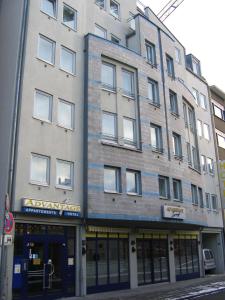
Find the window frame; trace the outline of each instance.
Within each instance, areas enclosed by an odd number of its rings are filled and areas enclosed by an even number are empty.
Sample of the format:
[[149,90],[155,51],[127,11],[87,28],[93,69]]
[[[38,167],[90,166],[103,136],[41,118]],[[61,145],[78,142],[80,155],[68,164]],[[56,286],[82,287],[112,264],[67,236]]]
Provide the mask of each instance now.
[[[39,34],[38,39],[38,47],[37,56],[39,60],[40,58],[40,60],[53,66],[55,65],[55,58],[56,46],[56,42],[49,38],[41,34]],[[52,44],[52,60],[51,62],[46,60],[40,56],[40,43],[41,39],[42,39]]]
[[[116,91],[116,66],[110,63],[103,61],[102,60],[101,69],[101,83],[102,89],[103,89],[114,92]],[[112,68],[113,72],[113,85],[111,86],[107,84],[102,81],[102,66],[105,65]]]
[[[217,195],[213,194],[211,194],[211,209],[214,211],[218,211],[218,200]],[[216,204],[216,205],[214,208],[214,204]],[[214,201],[215,199],[215,203]]]
[[52,16],[52,15],[47,12],[43,9],[43,2],[45,1],[49,1],[47,0],[41,0],[41,9],[40,9],[42,13],[43,13],[54,19],[57,19],[58,13],[58,0],[53,0],[55,3],[55,15]]
[[[116,36],[113,34],[111,34],[111,42],[115,44],[120,45],[121,41],[121,39],[120,39]],[[115,41],[113,41],[114,38]]]
[[[56,171],[55,184],[56,188],[69,190],[73,190],[74,186],[74,162],[69,161],[60,159],[56,159]],[[57,169],[57,163],[63,163],[69,165],[70,165],[70,176],[71,184],[70,186],[57,183],[57,176],[58,178]]]
[[198,189],[196,185],[192,184],[191,185],[191,190],[192,200],[192,204],[198,206],[199,204],[198,193]]
[[[120,19],[120,5],[117,1],[113,0],[110,0],[109,5],[109,9],[110,15],[111,15],[116,19]],[[117,4],[118,10],[118,15],[115,15],[113,12],[111,8],[111,3],[113,2],[116,6]]]
[[105,4],[106,0],[103,0],[104,5],[103,6],[103,7],[97,3],[97,0],[95,0],[95,4],[101,9],[105,9],[104,10],[106,9],[106,2]]
[[[206,156],[202,154],[201,157],[201,166],[202,172],[208,173],[207,172],[207,163]],[[203,163],[204,161],[204,165]]]
[[[122,95],[129,98],[134,99],[135,99],[135,81],[134,83],[135,76],[134,72],[126,69],[124,68],[122,68]],[[123,74],[125,74],[125,73],[130,75],[131,80],[130,83],[131,91],[128,91],[124,89],[124,79]]]
[[104,33],[104,37],[101,36],[97,34],[96,33],[94,30],[94,34],[99,37],[105,39],[107,39],[107,30],[101,26],[95,23],[95,30],[97,28],[98,29]]
[[196,105],[199,105],[199,94],[198,90],[192,87],[192,94],[194,98]]
[[172,78],[173,79],[175,79],[175,74],[174,63],[173,59],[170,55],[166,54],[166,58],[167,72],[168,76]]
[[[42,186],[49,186],[50,184],[50,157],[45,155],[34,153],[32,151],[31,155],[30,164],[30,178],[29,182],[32,184]],[[32,158],[34,157],[41,158],[46,160],[47,161],[46,168],[46,182],[42,182],[38,181],[32,179]]]
[[[77,31],[77,10],[72,7],[64,2],[63,5],[63,14],[62,23],[69,28],[75,31]],[[74,19],[75,17],[74,23],[75,28],[74,26],[74,28],[70,26],[64,22],[64,7],[65,7],[74,12]]]
[[[214,163],[212,158],[207,157],[207,169],[210,175],[214,175]],[[210,164],[212,167],[213,168],[210,168]],[[209,163],[210,160],[211,163]]]
[[[213,110],[214,116],[215,116],[220,119],[223,120],[225,120],[225,113],[223,109],[214,103],[212,103],[213,105]],[[217,111],[220,111],[220,117],[217,112]]]
[[200,91],[199,96],[199,103],[202,109],[203,108],[205,110],[207,110],[207,103],[206,96],[202,93]]
[[[136,170],[130,169],[126,169],[126,194],[129,195],[137,195],[135,196],[140,195],[138,196],[142,195],[141,180],[141,172]],[[127,177],[127,173],[129,173],[134,174],[135,178],[135,192],[129,192],[128,190]]]
[[[210,141],[210,129],[209,124],[203,123],[203,134],[204,138],[208,141]],[[205,130],[207,127],[207,137],[206,135],[206,131]]]
[[[75,127],[75,104],[73,103],[60,98],[58,99],[57,112],[57,125],[61,127],[66,129],[71,130],[73,131]],[[70,105],[71,107],[71,123],[72,127],[68,127],[64,125],[59,122],[59,103],[62,102],[66,104],[66,105]]]
[[[33,118],[34,118],[43,122],[52,123],[52,117],[53,101],[53,95],[50,94],[38,89],[35,89],[34,94],[33,112]],[[48,96],[49,98],[49,119],[45,120],[47,119],[40,117],[36,115],[35,114],[35,108],[36,96],[37,94],[41,94],[45,96]]]
[[192,166],[192,157],[191,150],[191,146],[190,142],[186,142],[187,155],[188,165],[191,166]]
[[211,201],[210,193],[205,192],[207,193],[205,193],[206,204],[206,208],[209,210],[213,209],[212,208]]
[[[156,124],[152,123],[150,123],[150,128],[151,144],[152,150],[157,152],[162,153],[164,152],[163,147],[162,129],[162,127]],[[156,130],[155,131],[156,145],[153,145],[152,142],[152,129]]]
[[146,58],[148,63],[152,66],[156,68],[157,68],[157,63],[156,52],[156,48],[155,44],[151,43],[153,42],[145,41],[146,51]]
[[197,119],[197,128],[198,136],[202,138],[203,136],[203,122],[201,120]]
[[[117,142],[118,140],[118,133],[117,118],[117,114],[115,113],[110,112],[106,111],[102,111],[102,139],[105,140],[113,142]],[[114,128],[115,136],[112,137],[108,135],[104,134],[103,129],[103,117],[104,115],[108,115],[113,116],[114,120]]]
[[[150,78],[148,78],[148,100],[150,100],[150,103],[158,107],[160,107],[159,89],[158,82]],[[154,99],[150,99],[149,96],[149,90],[151,84],[151,90],[153,98]]]
[[[111,166],[107,165],[104,165],[103,183],[104,189],[104,193],[108,193],[115,194],[121,193],[121,169],[118,167]],[[116,189],[114,190],[110,190],[105,188],[105,170],[111,170],[115,171],[115,185]]]
[[204,204],[203,189],[200,187],[198,187],[198,194],[199,206],[202,208],[204,208]]
[[181,64],[181,52],[179,48],[175,47],[175,61],[179,64]]
[[[172,134],[173,141],[173,145],[174,157],[180,160],[184,159],[183,158],[182,151],[182,146],[181,135],[178,134],[174,132]],[[177,145],[179,149],[178,153],[175,151],[177,150],[176,147]],[[176,139],[178,142],[177,144],[175,141]]]
[[[225,149],[225,134],[221,133],[220,134],[217,130],[216,132],[217,143],[218,147],[219,147],[223,149]],[[220,139],[223,139],[223,141],[221,145]]]
[[[76,52],[75,52],[72,50],[62,45],[61,44],[60,53],[60,69],[67,73],[72,75],[75,76],[76,74]],[[62,65],[62,54],[64,50],[66,52],[72,54],[72,72],[68,70],[65,69]]]
[[[123,117],[123,140],[125,145],[127,146],[131,146],[136,147],[137,145],[137,135],[136,124],[136,120],[128,117]],[[128,121],[132,122],[133,126],[133,139],[134,137],[133,141],[128,140],[130,139],[125,138],[125,129],[124,122],[125,120]]]
[[[182,181],[178,179],[173,178],[172,180],[173,190],[173,199],[174,201],[183,202],[183,198],[182,185]],[[179,196],[178,194],[178,198],[175,198],[174,183],[177,184],[178,190],[177,189]]]
[[[159,193],[159,197],[160,199],[169,200],[170,198],[170,181],[169,177],[162,175],[158,175],[158,181]],[[160,180],[163,180],[165,185],[166,193],[167,195],[165,196],[161,195],[160,192]]]
[[170,110],[171,114],[176,115],[174,116],[179,117],[179,110],[178,103],[177,94],[170,89],[169,90],[169,94],[170,106]]

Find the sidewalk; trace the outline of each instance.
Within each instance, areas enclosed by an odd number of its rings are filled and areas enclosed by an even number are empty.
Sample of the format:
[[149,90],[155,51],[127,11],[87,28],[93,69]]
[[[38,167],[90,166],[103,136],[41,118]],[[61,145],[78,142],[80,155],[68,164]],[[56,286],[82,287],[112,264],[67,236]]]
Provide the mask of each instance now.
[[215,291],[220,289],[225,290],[225,275],[224,274],[220,275],[209,275],[204,278],[199,278],[191,280],[182,281],[174,283],[166,283],[143,286],[132,290],[128,290],[116,291],[85,296],[85,297],[62,298],[59,300],[140,300],[175,300],[180,298],[184,299],[191,299],[197,295],[203,295],[215,290]]

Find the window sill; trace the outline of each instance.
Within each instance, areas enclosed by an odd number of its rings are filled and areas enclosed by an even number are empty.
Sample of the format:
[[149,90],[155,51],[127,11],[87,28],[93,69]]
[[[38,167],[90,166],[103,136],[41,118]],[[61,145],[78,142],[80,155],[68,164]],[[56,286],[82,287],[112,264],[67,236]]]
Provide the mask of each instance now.
[[76,77],[76,74],[74,73],[70,73],[72,72],[67,71],[60,67],[59,70],[67,74],[66,76],[68,77],[71,76]]
[[193,206],[198,207],[200,206],[198,204],[192,203]]
[[196,169],[189,165],[188,166],[191,170],[197,172],[200,176],[202,173],[200,171]]
[[57,123],[57,127],[61,128],[65,130],[65,132],[69,131],[73,132],[74,130],[74,128],[65,127],[65,126],[58,124]]
[[179,119],[180,117],[180,115],[178,113],[174,112],[171,111],[171,115],[175,116],[174,117]]
[[119,144],[115,142],[115,143],[108,141],[103,141],[102,139],[101,143],[102,145],[107,146],[115,147],[121,149],[128,150],[140,153],[142,153],[142,150],[138,149],[139,148],[134,148],[132,147],[119,145]]
[[170,201],[171,199],[167,197],[160,196],[159,199],[161,200]]
[[49,14],[41,9],[40,12],[41,10],[41,14],[42,12],[46,17],[47,15],[48,19],[52,19],[56,21],[57,21],[57,18],[54,16],[49,15]]
[[183,162],[183,156],[179,156],[175,154],[174,155],[174,159],[180,162]]
[[183,203],[183,200],[177,199],[173,199],[174,202],[179,203]]
[[101,89],[106,92],[116,94],[117,93],[116,88],[113,88],[111,89],[104,86],[102,86]]
[[[52,67],[56,67],[54,66],[56,65],[50,62],[46,61],[43,59],[39,57],[35,57],[38,58],[36,59],[43,63],[48,65]],[[46,67],[47,67],[47,66],[46,65]]]
[[56,185],[55,184],[55,188],[58,189],[71,191],[74,189],[71,187],[64,186]]
[[152,151],[152,152],[157,154],[164,155],[164,150],[159,148],[154,148],[153,146]]
[[49,184],[45,183],[47,184],[41,183],[39,183],[34,181],[30,181],[29,184],[41,187],[49,187]]
[[111,13],[110,12],[111,17],[112,17],[116,20],[121,21],[121,20],[120,16],[116,16]]
[[107,194],[118,195],[122,195],[122,193],[115,191],[110,191],[104,190],[104,193]]
[[122,95],[123,97],[128,99],[128,101],[133,100],[131,101],[135,101],[135,97],[133,96],[132,96],[122,93]]
[[63,22],[60,23],[65,26],[68,30],[69,31],[77,32],[77,28],[73,28],[67,25]]
[[156,64],[151,63],[150,61],[146,60],[147,64],[151,66],[152,68],[157,70],[158,65]]
[[33,119],[40,122],[43,126],[44,123],[51,125],[52,125],[52,122],[50,121],[41,119],[35,116],[32,116]]
[[160,103],[156,103],[152,102],[148,97],[149,103],[149,104],[155,107],[156,108],[160,108],[161,104],[160,106]]
[[125,193],[129,196],[136,197],[142,197],[142,195],[141,194],[133,193]]
[[175,81],[176,79],[175,75],[171,74],[168,73],[168,77],[172,80]]

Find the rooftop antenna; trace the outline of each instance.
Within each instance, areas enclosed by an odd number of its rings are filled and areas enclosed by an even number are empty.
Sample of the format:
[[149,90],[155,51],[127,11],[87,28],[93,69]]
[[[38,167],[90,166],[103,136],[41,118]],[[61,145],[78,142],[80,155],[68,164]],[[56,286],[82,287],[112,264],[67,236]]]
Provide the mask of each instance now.
[[185,0],[170,0],[160,11],[157,15],[157,16],[163,23],[184,1]]

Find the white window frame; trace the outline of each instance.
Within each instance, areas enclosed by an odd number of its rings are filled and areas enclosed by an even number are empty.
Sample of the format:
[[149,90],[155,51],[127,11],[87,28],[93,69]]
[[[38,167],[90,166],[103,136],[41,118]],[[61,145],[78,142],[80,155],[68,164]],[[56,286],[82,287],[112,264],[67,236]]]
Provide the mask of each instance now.
[[[45,122],[50,123],[52,122],[52,115],[53,99],[53,95],[50,94],[40,90],[39,89],[35,89],[34,95],[34,99],[33,116],[34,118]],[[47,119],[41,117],[35,114],[35,108],[36,96],[37,94],[41,94],[48,97],[49,99],[49,118]]]
[[[63,18],[62,23],[69,28],[75,31],[77,31],[77,10],[76,10],[67,4],[65,3],[63,3]],[[65,7],[74,12],[75,21],[74,26],[75,26],[74,28],[71,26],[70,26],[64,22],[64,7]]]
[[217,129],[216,132],[218,147],[225,149],[225,134],[221,132],[220,133]]
[[[148,78],[148,98],[150,101],[150,103],[155,105],[159,107],[160,105],[159,93],[158,82],[150,78]],[[151,89],[152,94],[152,98],[154,99],[150,99],[149,94],[149,89]]]
[[[214,175],[214,163],[212,158],[207,157],[207,168],[210,175]],[[211,165],[211,169],[210,167]]]
[[[123,134],[124,144],[127,146],[131,146],[136,147],[137,143],[136,121],[135,119],[132,119],[128,117],[123,117]],[[133,140],[129,140],[129,139],[125,137],[125,121],[129,121],[132,122],[133,128]]]
[[203,130],[202,121],[198,119],[197,122],[197,129],[199,137],[203,137]]
[[[56,159],[56,188],[64,189],[69,190],[73,190],[74,182],[74,164],[73,162],[60,159]],[[61,163],[66,164],[70,166],[70,177],[71,183],[70,185],[66,185],[60,184],[57,182],[57,163]]]
[[41,0],[41,12],[42,12],[47,15],[51,17],[52,18],[57,19],[58,9],[58,0],[55,0],[55,15],[52,15],[45,11],[43,7],[43,2],[46,0]]
[[[65,129],[74,130],[75,120],[75,104],[60,98],[58,99],[57,112],[57,122],[58,126],[65,128]],[[65,105],[70,105],[71,107],[71,123],[72,127],[68,127],[63,124],[59,122],[59,114],[60,112],[59,107],[59,103],[61,102],[67,104]]]
[[[120,193],[121,187],[121,181],[120,168],[106,165],[104,167],[103,184],[104,182],[104,192],[107,193]],[[115,185],[116,189],[114,190],[110,190],[105,188],[105,170],[108,170],[106,169],[115,171]]]
[[147,40],[145,44],[146,46],[146,54],[147,62],[152,65],[152,66],[157,67],[156,54],[156,48],[154,44],[148,41]]
[[173,132],[172,136],[173,140],[173,146],[174,156],[180,159],[182,159],[183,155],[182,157],[182,145],[181,136],[178,134],[174,132]]
[[207,173],[207,163],[206,156],[205,155],[201,155],[201,163],[202,171],[206,173]]
[[200,93],[199,94],[199,103],[201,107],[205,110],[207,110],[207,103],[206,96],[204,94]]
[[130,75],[131,80],[130,84],[131,82],[131,91],[125,90],[124,88],[124,84],[122,89],[123,91],[123,95],[129,98],[130,98],[134,99],[135,97],[135,87],[134,78],[135,80],[134,72],[131,71],[126,69],[122,69],[122,82],[124,83],[124,82],[123,74],[127,73],[128,74]]
[[[141,195],[141,173],[139,171],[128,169],[126,169],[126,193],[129,195]],[[127,174],[130,173],[134,175],[135,179],[135,192],[129,192],[127,188],[128,184],[127,186]]]
[[[158,178],[159,194],[159,198],[162,199],[170,199],[170,182],[169,177],[161,175],[159,175]],[[160,180],[163,180],[165,185],[166,192],[166,196],[160,195],[160,183],[159,185]]]
[[[210,128],[208,124],[204,123],[203,126],[203,130],[204,138],[208,141],[210,141]],[[207,131],[207,135],[206,133]]]
[[101,38],[107,39],[107,30],[101,26],[95,23],[95,28],[96,28],[102,32],[104,37],[103,37],[99,35],[95,33],[97,32],[94,32],[95,35]]
[[[113,0],[110,0],[109,7],[110,13],[114,18],[119,19],[120,19],[120,5],[117,1]],[[114,14],[114,13],[111,8],[111,2],[113,2],[116,6],[117,4],[118,10],[118,15]]]
[[192,94],[194,98],[196,105],[199,105],[199,94],[198,90],[197,90],[194,88],[192,88]]
[[[49,186],[50,180],[50,157],[43,155],[35,153],[31,153],[30,168],[30,183],[32,184],[44,186]],[[32,179],[32,159],[33,157],[42,158],[40,159],[45,159],[47,162],[46,177],[46,181],[44,182],[37,181]]]
[[[106,112],[108,111],[103,111],[102,114],[102,136],[103,140],[107,140],[111,141],[116,142],[118,138],[117,121],[117,115],[116,113]],[[108,115],[113,117],[114,121],[114,129],[115,135],[113,136],[109,136],[111,135],[104,134],[103,127],[103,117],[104,115]]]
[[[161,126],[155,125],[157,124],[150,123],[151,142],[152,150],[155,151],[162,153],[163,153],[163,143],[162,134],[162,130]],[[154,130],[155,137],[156,141],[156,145],[153,145],[152,142],[152,130]]]
[[[60,59],[60,69],[67,73],[71,74],[72,75],[76,75],[76,52],[75,52],[72,50],[62,45],[61,44]],[[67,52],[71,54],[72,54],[72,72],[68,70],[65,69],[62,65],[62,55],[63,51]]]
[[[103,61],[102,60],[101,69],[101,82],[102,88],[107,90],[115,92],[116,90],[116,66],[110,63]],[[108,84],[103,82],[102,77],[102,66],[105,65],[111,68],[112,68],[113,72],[113,85],[108,85]]]
[[[45,36],[41,34],[39,34],[38,39],[38,50],[37,55],[38,59],[39,59],[51,65],[54,65],[55,63],[55,54],[56,42]],[[52,61],[48,61],[41,57],[39,52],[40,44],[41,39],[45,40],[52,44]]]

